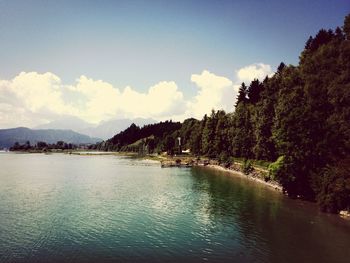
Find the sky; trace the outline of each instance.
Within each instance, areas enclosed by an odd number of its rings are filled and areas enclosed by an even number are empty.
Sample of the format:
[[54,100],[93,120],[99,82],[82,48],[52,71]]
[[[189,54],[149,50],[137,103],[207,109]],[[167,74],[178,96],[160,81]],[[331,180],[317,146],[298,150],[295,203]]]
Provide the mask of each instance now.
[[346,0],[297,0],[293,1],[261,0],[231,1],[227,0],[205,1],[146,1],[88,1],[66,1],[0,0],[0,128],[23,126],[32,127],[67,116],[73,116],[94,124],[112,119],[141,117],[162,120],[168,119],[179,120],[189,117],[200,118],[214,108],[232,112],[239,83],[273,74],[280,62],[297,65],[300,54],[308,37],[316,34],[320,28],[334,28],[343,24],[344,17],[350,12],[350,1]]

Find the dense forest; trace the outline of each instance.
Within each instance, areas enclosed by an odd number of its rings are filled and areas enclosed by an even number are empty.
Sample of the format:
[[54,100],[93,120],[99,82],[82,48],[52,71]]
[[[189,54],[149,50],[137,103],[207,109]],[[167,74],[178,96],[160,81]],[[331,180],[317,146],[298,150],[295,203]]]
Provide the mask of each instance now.
[[317,35],[308,39],[301,54],[298,66],[280,64],[275,74],[262,80],[257,79],[248,84],[241,83],[233,114],[213,110],[209,116],[205,115],[202,120],[188,119],[181,123],[168,121],[142,127],[134,125],[105,142],[96,145],[100,150],[133,151],[161,152],[166,151],[172,154],[178,150],[177,137],[181,137],[183,149],[190,149],[192,154],[225,161],[237,158],[271,161],[272,175],[282,186],[288,196],[317,201],[323,211],[334,212],[350,208],[350,14],[345,18],[344,27],[333,30],[320,30]]

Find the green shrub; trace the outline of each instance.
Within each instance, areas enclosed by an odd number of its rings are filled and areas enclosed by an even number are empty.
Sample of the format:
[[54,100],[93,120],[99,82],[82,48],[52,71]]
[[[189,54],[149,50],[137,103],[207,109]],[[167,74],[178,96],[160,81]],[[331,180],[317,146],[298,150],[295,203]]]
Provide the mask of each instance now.
[[250,160],[244,160],[242,167],[242,169],[243,173],[247,175],[251,173],[254,169],[252,165]]
[[232,163],[232,159],[226,154],[228,153],[224,153],[224,152],[220,154],[219,158],[219,162],[220,164],[225,166],[227,168],[231,166],[233,162]]
[[268,167],[270,164],[270,162],[262,160],[256,160],[255,162],[254,160],[254,165],[260,166],[263,167],[268,168]]
[[269,179],[274,180],[275,180],[278,173],[280,171],[284,164],[284,156],[279,156],[277,160],[269,165],[268,168],[269,174],[268,172]]

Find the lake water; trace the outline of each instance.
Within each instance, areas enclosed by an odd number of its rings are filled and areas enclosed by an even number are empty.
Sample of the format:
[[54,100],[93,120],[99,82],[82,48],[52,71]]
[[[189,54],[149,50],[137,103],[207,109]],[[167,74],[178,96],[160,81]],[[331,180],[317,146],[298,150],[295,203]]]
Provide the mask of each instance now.
[[320,213],[314,204],[289,199],[275,191],[239,176],[229,176],[225,173],[202,168],[163,168],[157,163],[113,156],[89,156],[0,153],[0,262],[188,262],[350,262],[350,221],[342,219],[337,216]]

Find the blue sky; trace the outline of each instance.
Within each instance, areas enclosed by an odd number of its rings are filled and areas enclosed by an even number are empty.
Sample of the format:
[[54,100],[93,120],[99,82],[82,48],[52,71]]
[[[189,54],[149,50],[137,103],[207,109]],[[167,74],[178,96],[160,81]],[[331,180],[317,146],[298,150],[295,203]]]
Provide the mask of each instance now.
[[21,72],[53,73],[60,78],[61,84],[73,85],[83,75],[94,80],[102,80],[121,90],[128,86],[138,92],[147,92],[150,87],[162,81],[175,82],[183,97],[189,100],[198,94],[198,88],[195,82],[190,80],[193,74],[200,74],[205,70],[218,76],[226,77],[234,83],[237,81],[237,70],[256,63],[269,64],[273,70],[282,60],[287,64],[297,64],[299,55],[308,37],[316,34],[320,28],[334,28],[342,25],[345,15],[350,12],[350,1],[346,0],[324,1],[263,1],[226,1],[222,0],[210,1],[46,1],[0,1],[0,80],[12,80]]

